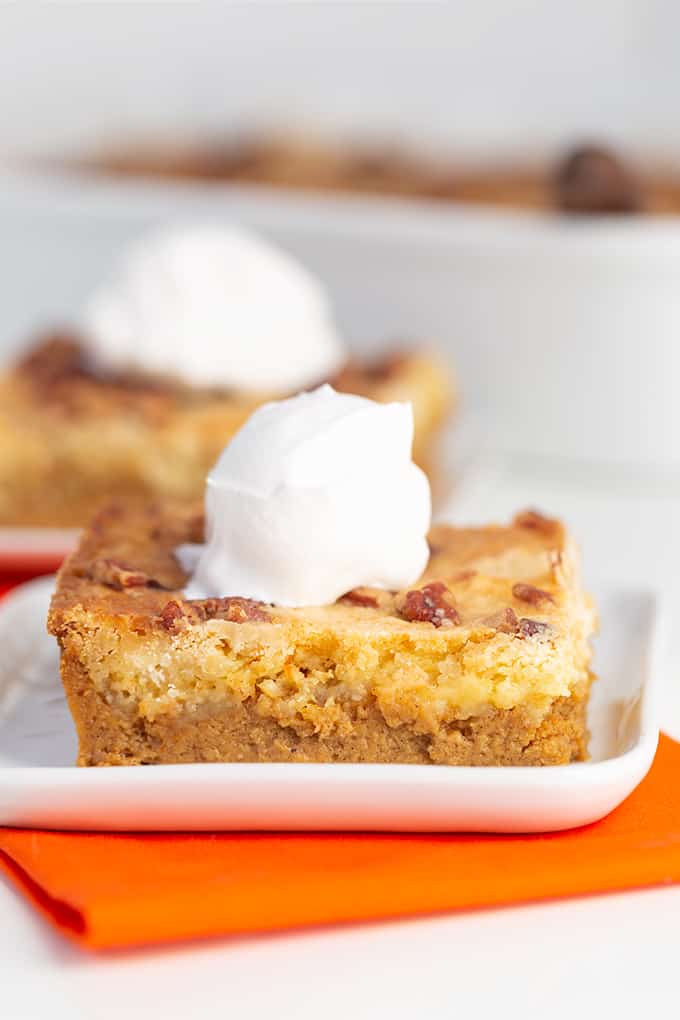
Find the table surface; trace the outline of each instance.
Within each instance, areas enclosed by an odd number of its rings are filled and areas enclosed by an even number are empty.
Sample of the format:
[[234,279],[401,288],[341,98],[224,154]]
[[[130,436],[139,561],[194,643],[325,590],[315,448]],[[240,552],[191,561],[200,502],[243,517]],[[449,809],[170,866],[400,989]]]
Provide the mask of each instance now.
[[[552,1019],[577,1015],[631,1017],[644,1011],[672,1016],[677,994],[677,959],[680,942],[680,886],[619,895],[391,923],[212,941],[167,949],[95,955],[81,952],[55,935],[9,885],[0,881],[0,1016],[12,1020],[142,1017],[161,1016],[166,1020],[210,1013],[237,1017],[332,1018],[446,1016],[469,1011],[478,1016],[533,1016],[544,1012]],[[514,471],[476,477],[474,485],[459,494],[456,517],[486,519],[506,515],[506,507],[532,504],[555,507],[573,524],[586,551],[592,575],[667,588],[680,565],[679,540],[680,498],[641,487],[621,491],[576,480],[527,478]],[[680,685],[670,669],[663,727],[680,740]]]
[[119,1018],[230,1016],[243,1020],[275,1015],[287,1020],[391,1017],[389,1019],[455,1015],[496,1016],[594,1017],[672,1016],[677,994],[677,953],[680,942],[680,888],[408,922],[213,942],[184,948],[100,956],[82,954],[55,937],[9,888],[0,887],[0,1014],[8,1020]]

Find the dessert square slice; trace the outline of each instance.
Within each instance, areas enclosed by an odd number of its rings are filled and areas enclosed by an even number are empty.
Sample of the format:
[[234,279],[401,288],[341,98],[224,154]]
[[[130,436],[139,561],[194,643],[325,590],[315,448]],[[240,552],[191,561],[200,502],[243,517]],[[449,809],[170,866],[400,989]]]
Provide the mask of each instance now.
[[81,766],[195,762],[398,762],[462,765],[550,765],[582,760],[587,756],[586,708],[591,680],[589,639],[595,624],[593,607],[581,588],[574,547],[561,524],[532,512],[520,513],[509,526],[471,528],[435,527],[430,534],[431,556],[425,573],[412,589],[399,592],[363,588],[349,592],[332,605],[300,609],[279,608],[237,597],[187,601],[182,591],[186,578],[173,553],[178,544],[202,540],[203,517],[194,507],[165,505],[133,510],[113,506],[100,514],[61,571],[49,616],[49,630],[59,639],[63,682],[79,736]]
[[[256,394],[191,386],[150,375],[103,373],[89,361],[87,349],[76,337],[57,335],[46,339],[0,378],[0,525],[78,526],[86,523],[97,510],[113,499],[147,502],[154,499],[199,499],[203,493],[206,474],[230,438],[262,402],[285,394]],[[448,376],[439,362],[426,352],[393,352],[376,361],[351,363],[331,382],[338,389],[368,397],[380,402],[411,401],[414,410],[415,428],[414,457],[427,468],[438,429],[450,408],[451,394]]]

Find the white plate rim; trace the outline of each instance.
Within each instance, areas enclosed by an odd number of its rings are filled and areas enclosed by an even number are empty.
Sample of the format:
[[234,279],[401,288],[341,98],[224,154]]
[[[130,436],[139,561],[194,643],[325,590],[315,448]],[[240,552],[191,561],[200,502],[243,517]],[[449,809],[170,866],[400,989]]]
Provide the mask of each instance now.
[[[4,776],[16,791],[30,793],[38,786],[45,793],[97,790],[103,793],[120,788],[121,770],[125,775],[125,787],[136,796],[167,786],[186,791],[192,786],[219,790],[228,780],[237,786],[247,786],[254,792],[274,786],[282,793],[313,781],[321,781],[330,794],[343,789],[358,790],[388,779],[390,787],[407,789],[426,779],[428,790],[450,791],[470,785],[482,793],[494,790],[519,792],[526,794],[545,792],[547,778],[551,790],[558,799],[597,786],[605,798],[607,788],[625,787],[623,795],[615,799],[598,817],[602,817],[624,800],[642,780],[652,765],[659,739],[660,682],[664,669],[664,643],[668,622],[664,599],[659,593],[635,588],[635,593],[649,598],[653,617],[646,649],[639,719],[639,733],[635,744],[623,753],[602,761],[545,767],[493,766],[488,767],[357,763],[202,763],[123,768],[80,768],[65,765],[49,766],[22,765],[0,767],[0,785]],[[33,587],[49,585],[51,579],[39,578],[19,586],[3,598],[2,607],[9,606]],[[544,829],[492,829],[476,831],[555,831],[566,826],[551,826]],[[432,829],[426,831],[461,831],[457,829]],[[103,829],[102,825],[94,824],[92,830]],[[168,831],[164,826],[151,831]],[[411,831],[397,829],[375,831]]]

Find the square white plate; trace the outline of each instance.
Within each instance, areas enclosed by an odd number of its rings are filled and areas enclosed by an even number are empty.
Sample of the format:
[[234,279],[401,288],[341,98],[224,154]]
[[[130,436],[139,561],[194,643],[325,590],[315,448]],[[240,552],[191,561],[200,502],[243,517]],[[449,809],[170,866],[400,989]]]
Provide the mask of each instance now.
[[595,668],[600,678],[593,689],[589,714],[592,759],[589,763],[543,768],[481,768],[414,765],[354,764],[217,764],[76,769],[76,738],[58,677],[58,654],[55,642],[45,632],[45,620],[53,579],[41,579],[22,586],[0,603],[0,825],[101,830],[322,830],[531,832],[557,830],[590,823],[604,816],[625,799],[645,776],[652,762],[658,739],[657,696],[663,670],[657,598],[647,591],[597,592],[602,626],[597,642]]

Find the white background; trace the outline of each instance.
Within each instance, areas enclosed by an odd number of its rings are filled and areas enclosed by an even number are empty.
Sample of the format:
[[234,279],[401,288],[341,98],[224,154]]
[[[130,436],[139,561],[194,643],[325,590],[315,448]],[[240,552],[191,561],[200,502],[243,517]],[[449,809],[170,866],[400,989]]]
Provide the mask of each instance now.
[[[6,153],[58,151],[146,133],[199,135],[249,121],[425,139],[467,154],[544,150],[590,133],[651,151],[680,154],[678,123],[680,7],[671,0],[625,0],[420,4],[33,3],[0,4],[0,146]],[[190,947],[93,957],[59,941],[8,886],[0,883],[0,1015],[3,1019],[214,1016],[294,1018],[468,1016],[633,1017],[642,1013],[673,1016],[677,1009],[677,955],[680,938],[680,890],[673,889],[404,923],[220,941]],[[633,484],[614,493],[603,486],[513,475],[502,482],[486,475],[460,512],[489,517],[504,514],[519,501],[556,506],[574,523],[594,573],[635,583],[671,581],[679,563],[677,499]],[[108,254],[84,219],[60,228],[53,215],[18,220],[5,213],[0,229],[16,231],[17,244],[0,246],[0,335],[6,342],[47,314],[71,311]],[[113,222],[108,235],[130,228]],[[64,268],[53,269],[64,251]]]
[[68,149],[71,144],[95,144],[130,135],[190,133],[198,135],[256,122],[337,131],[432,140],[466,154],[539,150],[592,134],[652,150],[680,152],[677,107],[680,67],[677,57],[680,8],[673,0],[485,0],[434,3],[354,2],[134,2],[21,2],[0,5],[0,148],[31,150]]
[[183,948],[102,955],[85,954],[56,939],[10,890],[0,886],[1,1008],[5,1020],[181,1020],[228,1017],[237,1020],[417,1020],[464,1017],[569,1020],[623,1020],[642,1016],[668,1018],[678,1015],[677,951],[680,940],[680,888],[489,912],[482,912],[422,921],[219,941]]

